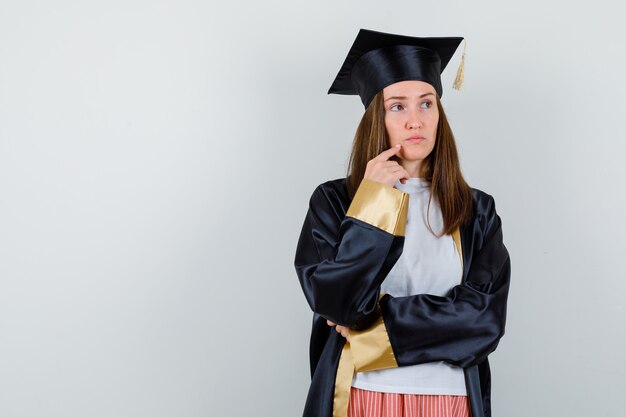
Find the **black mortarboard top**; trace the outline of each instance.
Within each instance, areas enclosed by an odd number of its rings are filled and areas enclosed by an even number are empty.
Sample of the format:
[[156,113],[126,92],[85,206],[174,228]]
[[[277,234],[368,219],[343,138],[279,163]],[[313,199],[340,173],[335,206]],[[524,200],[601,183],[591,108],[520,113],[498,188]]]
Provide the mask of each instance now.
[[[376,94],[385,87],[399,81],[412,80],[418,80],[426,82],[433,86],[440,98],[442,94],[441,74],[459,45],[463,39],[462,37],[431,37],[423,38],[398,35],[364,29],[360,30],[336,78],[330,88],[327,94],[359,95],[366,109]],[[461,87],[463,73],[463,59],[455,83],[456,89]]]

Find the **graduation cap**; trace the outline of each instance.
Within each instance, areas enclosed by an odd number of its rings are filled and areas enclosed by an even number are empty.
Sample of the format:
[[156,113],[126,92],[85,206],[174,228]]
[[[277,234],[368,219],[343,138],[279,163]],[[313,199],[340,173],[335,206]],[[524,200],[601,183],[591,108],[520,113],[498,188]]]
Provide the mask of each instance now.
[[[421,38],[385,33],[361,28],[338,74],[327,94],[359,95],[366,109],[374,96],[385,87],[399,81],[412,80],[418,80],[426,82],[433,86],[440,98],[442,95],[441,74],[459,45],[463,39],[462,37],[433,37]],[[464,60],[463,56],[455,83],[455,88],[460,89],[462,84]]]

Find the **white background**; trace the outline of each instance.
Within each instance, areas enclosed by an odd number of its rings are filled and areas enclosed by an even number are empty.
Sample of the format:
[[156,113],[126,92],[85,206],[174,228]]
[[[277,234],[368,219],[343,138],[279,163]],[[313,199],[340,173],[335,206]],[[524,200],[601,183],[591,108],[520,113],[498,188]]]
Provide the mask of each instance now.
[[463,36],[467,38],[466,81],[463,92],[450,89],[461,54],[457,52],[443,76],[443,102],[457,138],[464,173],[470,185],[494,195],[513,264],[506,335],[492,356],[494,417],[618,416],[626,409],[624,353],[626,349],[626,225],[624,103],[626,97],[623,10],[620,2],[524,1],[256,1],[221,3],[202,1],[34,1],[0,0],[0,415],[4,417],[301,416],[309,382],[308,345],[311,315],[293,269],[293,256],[311,192],[320,182],[344,176],[352,138],[363,109],[358,97],[326,94],[360,27],[415,36]]

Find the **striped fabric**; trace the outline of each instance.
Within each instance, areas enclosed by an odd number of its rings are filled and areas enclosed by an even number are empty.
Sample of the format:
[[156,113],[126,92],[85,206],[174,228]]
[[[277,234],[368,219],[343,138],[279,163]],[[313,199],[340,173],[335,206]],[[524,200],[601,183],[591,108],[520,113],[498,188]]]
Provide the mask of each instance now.
[[388,393],[364,390],[351,386],[350,398],[348,408],[348,417],[470,417],[468,396],[410,394]]

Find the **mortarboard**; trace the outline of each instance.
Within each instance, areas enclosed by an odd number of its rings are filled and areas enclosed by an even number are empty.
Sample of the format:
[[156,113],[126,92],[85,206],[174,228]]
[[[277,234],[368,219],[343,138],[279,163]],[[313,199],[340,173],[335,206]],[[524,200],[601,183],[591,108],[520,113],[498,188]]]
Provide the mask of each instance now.
[[[330,88],[327,94],[359,95],[366,109],[374,96],[385,87],[399,81],[412,80],[418,80],[426,82],[433,86],[440,98],[442,94],[441,74],[459,45],[463,39],[462,37],[429,37],[423,38],[398,35],[364,29],[360,30],[338,74]],[[460,88],[463,74],[463,58],[455,82],[455,88]]]

